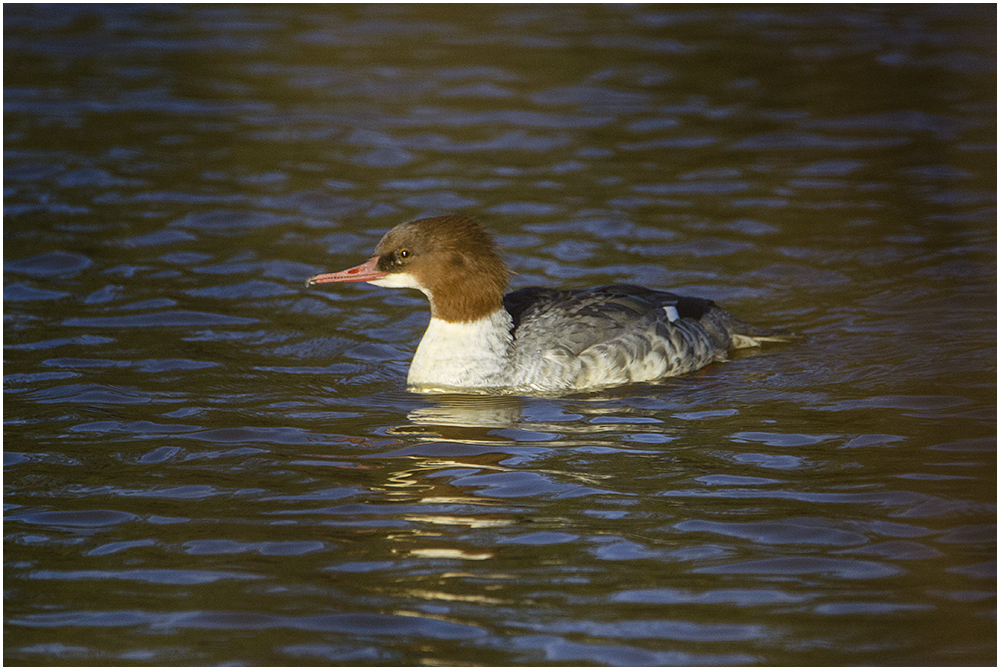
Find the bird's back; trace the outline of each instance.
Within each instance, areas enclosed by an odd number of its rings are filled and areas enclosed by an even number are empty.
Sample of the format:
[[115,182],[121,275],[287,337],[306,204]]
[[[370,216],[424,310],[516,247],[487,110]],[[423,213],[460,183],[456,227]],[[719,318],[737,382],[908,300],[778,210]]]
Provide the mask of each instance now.
[[504,303],[514,322],[512,381],[514,385],[541,390],[560,391],[607,386],[631,382],[651,381],[696,370],[715,360],[724,360],[727,349],[757,345],[756,337],[766,337],[771,333],[750,326],[717,307],[711,300],[687,297],[632,285],[613,285],[581,290],[555,290],[536,287],[519,290],[506,295]]

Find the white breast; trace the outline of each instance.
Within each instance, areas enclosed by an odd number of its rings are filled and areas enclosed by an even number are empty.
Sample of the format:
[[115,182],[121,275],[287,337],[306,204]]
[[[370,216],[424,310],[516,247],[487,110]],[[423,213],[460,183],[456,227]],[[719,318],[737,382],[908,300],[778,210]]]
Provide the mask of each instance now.
[[421,391],[443,390],[461,388],[493,388],[508,385],[512,321],[510,316],[503,308],[488,316],[475,321],[454,323],[432,318],[413,358],[407,380],[409,386]]

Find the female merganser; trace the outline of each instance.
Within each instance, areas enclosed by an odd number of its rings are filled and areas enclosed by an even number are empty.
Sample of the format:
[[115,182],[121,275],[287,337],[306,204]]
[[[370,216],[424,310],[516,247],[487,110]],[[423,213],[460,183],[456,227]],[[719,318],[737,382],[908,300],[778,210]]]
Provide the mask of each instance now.
[[511,273],[497,253],[493,238],[469,217],[454,215],[411,221],[396,226],[381,239],[371,260],[347,270],[310,277],[306,286],[335,282],[367,282],[378,286],[420,289],[430,301],[431,320],[413,358],[406,382],[415,391],[570,392],[660,379],[693,371],[726,358],[727,349],[759,346],[762,341],[785,341],[785,336],[744,323],[706,299],[685,297],[632,285],[614,285],[582,290],[556,290],[532,286],[504,295]]

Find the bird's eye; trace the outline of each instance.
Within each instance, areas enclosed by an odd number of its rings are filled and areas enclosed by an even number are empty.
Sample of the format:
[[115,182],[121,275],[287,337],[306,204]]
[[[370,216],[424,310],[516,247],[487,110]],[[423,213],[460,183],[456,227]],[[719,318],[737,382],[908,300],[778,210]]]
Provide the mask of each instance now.
[[408,248],[403,248],[398,251],[398,255],[401,260],[406,260],[411,256],[411,252]]

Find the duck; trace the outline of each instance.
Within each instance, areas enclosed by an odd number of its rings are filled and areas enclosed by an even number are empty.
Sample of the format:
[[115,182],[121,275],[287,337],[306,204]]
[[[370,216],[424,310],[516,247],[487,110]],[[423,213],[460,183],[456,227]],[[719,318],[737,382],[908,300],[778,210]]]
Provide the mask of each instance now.
[[730,350],[761,346],[765,342],[787,342],[793,335],[750,325],[717,306],[714,301],[630,284],[615,284],[583,289],[524,288],[507,293],[512,273],[501,257],[493,237],[475,220],[465,215],[448,215],[403,222],[384,234],[369,260],[345,270],[314,275],[305,282],[308,287],[331,283],[364,282],[382,287],[416,289],[425,294],[430,304],[431,318],[409,366],[407,385],[411,391],[428,393],[441,392],[560,394],[582,392],[642,382],[652,383],[695,371],[726,358]]

